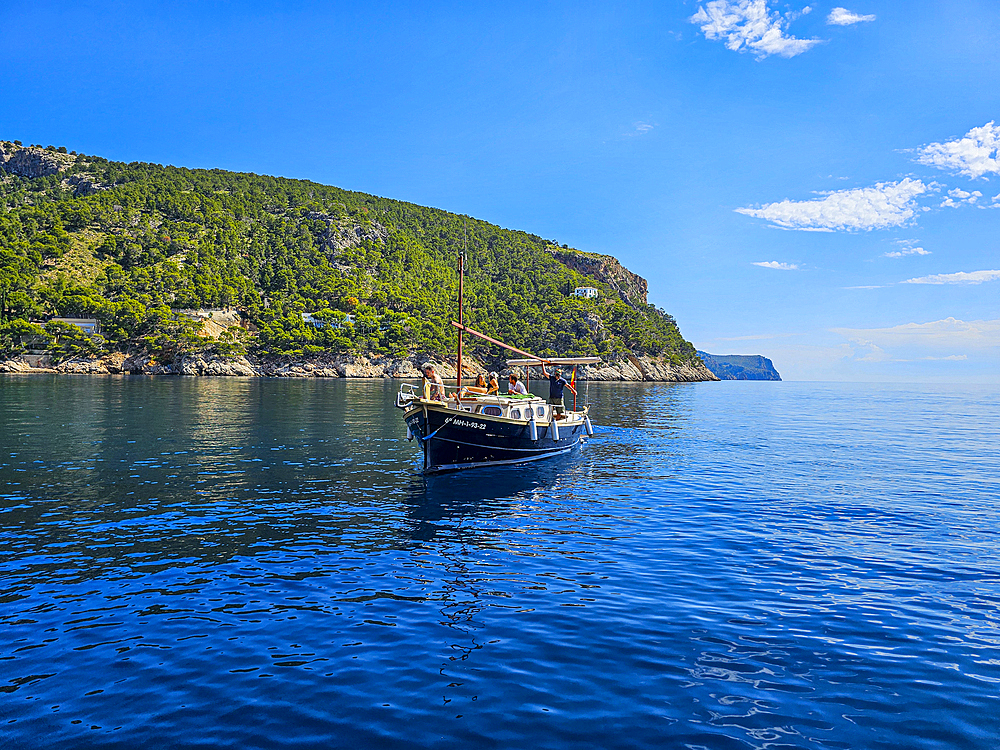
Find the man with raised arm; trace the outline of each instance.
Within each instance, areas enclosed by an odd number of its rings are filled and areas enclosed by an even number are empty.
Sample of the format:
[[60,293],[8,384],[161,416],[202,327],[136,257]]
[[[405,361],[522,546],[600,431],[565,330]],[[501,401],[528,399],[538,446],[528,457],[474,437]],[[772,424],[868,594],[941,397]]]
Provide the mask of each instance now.
[[565,414],[565,409],[563,395],[564,388],[568,388],[575,395],[577,393],[573,385],[554,369],[551,375],[546,369],[544,363],[541,365],[543,376],[549,379],[550,386],[550,390],[548,402],[552,407],[554,414],[562,415]]

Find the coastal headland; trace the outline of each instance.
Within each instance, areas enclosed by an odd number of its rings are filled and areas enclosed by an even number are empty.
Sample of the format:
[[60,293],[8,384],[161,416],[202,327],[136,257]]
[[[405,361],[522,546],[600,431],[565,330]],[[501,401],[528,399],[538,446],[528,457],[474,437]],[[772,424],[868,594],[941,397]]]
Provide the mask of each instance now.
[[[604,364],[589,371],[593,380],[648,381],[706,381],[715,379],[669,313],[647,302],[648,282],[608,255],[581,251],[527,232],[502,228],[468,216],[305,181],[223,171],[116,162],[55,147],[0,140],[0,372],[301,377],[415,377],[419,364],[432,359],[453,377],[457,337],[452,325],[458,300],[457,258],[465,254],[465,322],[484,334],[540,356],[597,356]],[[466,338],[467,374],[504,368],[503,353],[491,345]]]

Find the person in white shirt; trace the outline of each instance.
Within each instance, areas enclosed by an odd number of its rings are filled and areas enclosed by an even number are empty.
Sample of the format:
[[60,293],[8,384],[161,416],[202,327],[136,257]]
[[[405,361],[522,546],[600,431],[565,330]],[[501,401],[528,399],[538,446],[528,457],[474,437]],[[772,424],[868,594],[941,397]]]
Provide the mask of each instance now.
[[519,381],[516,375],[512,374],[509,377],[508,395],[512,395],[516,394],[521,395],[528,395],[525,387],[523,383]]

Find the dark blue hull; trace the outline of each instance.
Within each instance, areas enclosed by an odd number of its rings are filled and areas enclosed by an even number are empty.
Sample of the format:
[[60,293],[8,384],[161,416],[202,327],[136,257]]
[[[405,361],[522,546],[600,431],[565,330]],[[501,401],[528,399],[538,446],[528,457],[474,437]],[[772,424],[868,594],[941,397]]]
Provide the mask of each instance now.
[[424,454],[423,470],[428,473],[496,465],[513,464],[534,461],[565,453],[580,444],[586,432],[583,422],[573,424],[559,423],[557,440],[549,423],[536,423],[536,439],[532,440],[530,427],[526,423],[451,410],[417,407],[407,412],[404,417],[410,432],[420,441]]

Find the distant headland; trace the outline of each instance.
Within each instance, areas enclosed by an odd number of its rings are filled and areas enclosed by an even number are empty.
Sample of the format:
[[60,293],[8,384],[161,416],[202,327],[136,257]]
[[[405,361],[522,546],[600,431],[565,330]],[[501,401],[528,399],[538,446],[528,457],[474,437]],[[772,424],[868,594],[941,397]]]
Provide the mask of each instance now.
[[761,380],[780,381],[781,377],[770,359],[759,355],[713,355],[698,350],[699,356],[709,370],[721,380]]

